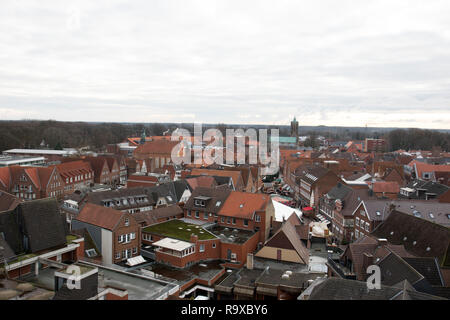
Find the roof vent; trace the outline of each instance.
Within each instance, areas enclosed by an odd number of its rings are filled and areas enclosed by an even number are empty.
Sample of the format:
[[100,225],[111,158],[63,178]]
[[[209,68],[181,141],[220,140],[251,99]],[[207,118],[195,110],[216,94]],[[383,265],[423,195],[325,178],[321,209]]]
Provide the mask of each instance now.
[[432,249],[429,247],[427,247],[426,250],[428,252]]
[[281,278],[287,280],[285,279],[289,279],[289,275],[285,273],[285,274],[282,275]]

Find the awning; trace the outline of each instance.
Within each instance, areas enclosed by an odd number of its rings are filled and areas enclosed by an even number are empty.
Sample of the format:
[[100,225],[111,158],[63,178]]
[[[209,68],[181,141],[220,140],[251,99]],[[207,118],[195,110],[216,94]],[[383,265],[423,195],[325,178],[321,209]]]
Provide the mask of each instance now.
[[306,207],[302,208],[302,211],[311,211],[314,209],[311,207]]
[[140,255],[135,257],[129,258],[128,257],[126,265],[133,266],[138,265],[146,262],[146,260]]

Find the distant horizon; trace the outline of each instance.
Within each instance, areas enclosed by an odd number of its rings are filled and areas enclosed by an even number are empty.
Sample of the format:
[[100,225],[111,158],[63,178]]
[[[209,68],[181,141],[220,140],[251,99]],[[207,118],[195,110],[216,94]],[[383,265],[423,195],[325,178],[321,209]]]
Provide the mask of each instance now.
[[118,0],[79,1],[68,4],[60,1],[2,1],[0,15],[0,119],[11,120],[27,118],[87,121],[151,123],[185,122],[289,125],[289,120],[296,116],[301,125],[396,128],[450,129],[450,5],[442,0],[425,3],[421,0],[389,1],[324,0],[313,2],[278,0],[193,0],[135,1],[131,3]]
[[[0,122],[15,121],[54,121],[58,122],[81,123],[103,123],[126,124],[180,124],[178,125],[185,124],[201,123],[202,125],[211,126],[221,124],[233,126],[265,126],[286,127],[290,127],[290,121],[286,124],[275,124],[253,123],[244,123],[206,122],[190,122],[186,121],[180,122],[173,122],[169,121],[165,122],[159,121],[151,121],[147,122],[137,121],[96,121],[74,120],[41,119],[25,119],[0,119]],[[430,130],[437,131],[450,131],[450,128],[438,128],[416,127],[409,127],[375,126],[367,126],[323,125],[322,124],[316,125],[302,125],[299,120],[299,118],[296,119],[299,123],[299,127],[312,128],[318,127],[331,128],[350,128],[359,129],[359,128],[363,130],[368,129],[386,129],[384,130],[393,129],[402,129],[406,130],[411,129]]]

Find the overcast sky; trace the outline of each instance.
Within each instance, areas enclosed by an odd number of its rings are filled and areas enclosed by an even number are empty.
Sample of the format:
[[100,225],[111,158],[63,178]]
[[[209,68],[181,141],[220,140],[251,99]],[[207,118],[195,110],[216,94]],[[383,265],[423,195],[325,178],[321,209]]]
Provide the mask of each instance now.
[[0,0],[0,119],[50,119],[74,121],[246,123],[253,124],[288,124],[295,115],[301,125],[375,126],[416,127],[450,129],[450,1],[379,0],[251,1],[247,0],[201,1],[183,0],[111,1],[52,1]]

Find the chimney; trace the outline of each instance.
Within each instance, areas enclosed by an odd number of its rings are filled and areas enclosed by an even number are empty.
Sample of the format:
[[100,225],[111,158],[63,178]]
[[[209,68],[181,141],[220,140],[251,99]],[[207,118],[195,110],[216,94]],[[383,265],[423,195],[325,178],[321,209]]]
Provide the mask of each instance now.
[[378,238],[377,240],[378,244],[378,247],[382,247],[386,246],[388,242],[387,239],[382,238]]
[[251,270],[253,269],[254,261],[254,257],[252,253],[248,253],[247,256],[247,269]]
[[371,265],[373,265],[373,261],[374,259],[373,255],[372,255],[368,253],[364,253],[363,256],[363,274],[366,274],[367,268]]
[[198,240],[198,236],[194,234],[191,234],[190,238],[190,242],[195,244],[195,242],[196,244]]

